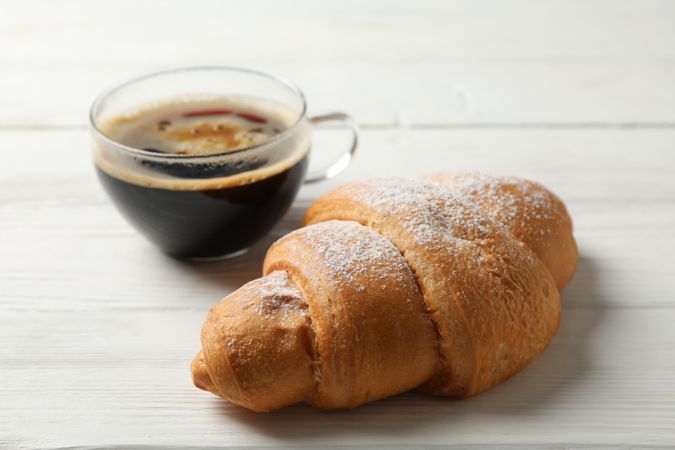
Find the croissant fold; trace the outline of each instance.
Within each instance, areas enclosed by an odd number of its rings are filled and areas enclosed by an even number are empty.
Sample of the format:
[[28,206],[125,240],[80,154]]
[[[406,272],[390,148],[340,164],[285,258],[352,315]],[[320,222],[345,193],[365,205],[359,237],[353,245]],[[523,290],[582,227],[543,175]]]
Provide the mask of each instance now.
[[268,411],[303,401],[320,408],[349,408],[416,388],[431,394],[465,398],[491,388],[522,369],[547,346],[557,330],[560,316],[559,292],[574,274],[578,257],[569,216],[562,201],[538,183],[514,177],[490,177],[475,173],[436,173],[421,181],[398,178],[379,178],[346,184],[317,199],[306,212],[305,226],[285,236],[271,246],[264,261],[262,278],[251,281],[212,307],[202,330],[202,349],[191,364],[194,385],[254,411]]

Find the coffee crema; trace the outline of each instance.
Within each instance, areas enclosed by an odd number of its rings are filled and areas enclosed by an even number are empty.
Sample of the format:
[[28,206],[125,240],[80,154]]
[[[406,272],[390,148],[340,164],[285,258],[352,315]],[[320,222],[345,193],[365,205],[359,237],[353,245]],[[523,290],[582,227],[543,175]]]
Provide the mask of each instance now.
[[[212,257],[230,254],[246,248],[266,234],[290,206],[302,182],[306,171],[309,148],[309,126],[301,115],[278,103],[243,97],[195,98],[178,99],[144,107],[128,113],[106,118],[97,127],[106,138],[95,141],[95,163],[101,182],[121,211],[132,224],[169,254],[181,257]],[[124,149],[144,150],[143,154]]]

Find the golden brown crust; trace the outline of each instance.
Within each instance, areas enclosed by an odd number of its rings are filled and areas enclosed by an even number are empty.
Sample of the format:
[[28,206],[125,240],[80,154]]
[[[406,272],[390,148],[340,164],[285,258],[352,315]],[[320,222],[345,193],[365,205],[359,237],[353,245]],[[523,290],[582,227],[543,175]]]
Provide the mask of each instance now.
[[[321,197],[307,210],[306,226],[284,237],[271,246],[264,264],[264,277],[249,283],[221,301],[211,311],[202,331],[202,349],[192,363],[194,385],[255,411],[265,411],[304,401],[321,408],[348,408],[418,387],[433,394],[467,397],[485,390],[518,372],[546,347],[557,330],[560,312],[559,294],[552,273],[569,278],[570,260],[576,261],[576,245],[559,271],[550,255],[537,246],[543,241],[530,235],[542,223],[526,203],[532,201],[532,193],[516,195],[516,219],[504,212],[503,203],[478,202],[469,189],[454,195],[447,188],[421,181],[387,178],[347,184]],[[560,233],[543,233],[558,242],[551,246],[565,245],[564,232],[572,233],[565,206],[552,200],[547,207],[565,214],[558,221]],[[518,181],[518,188],[500,181],[496,189],[498,194],[520,189],[546,189]],[[436,184],[458,183],[455,176],[439,175]]]
[[572,221],[563,202],[553,193],[538,183],[517,177],[498,177],[485,175],[477,172],[438,172],[425,177],[426,180],[444,187],[454,194],[477,204],[496,220],[506,226],[516,237],[527,245],[542,260],[554,277],[557,286],[560,292],[572,277],[576,269],[578,254],[576,243],[572,233]]
[[265,260],[263,278],[252,281],[224,299],[211,310],[202,332],[203,355],[199,353],[193,363],[193,378],[195,385],[255,411],[266,411],[302,401],[324,408],[349,408],[411,389],[428,380],[437,369],[437,340],[423,300],[412,272],[394,246],[375,232],[354,222],[328,222],[294,231],[272,245]]
[[316,406],[324,408],[349,408],[411,389],[425,381],[436,371],[438,350],[436,337],[413,274],[401,255],[391,243],[375,232],[354,222],[331,221],[294,231],[273,244],[266,257],[263,272],[267,274],[275,270],[287,271],[303,292],[313,324],[317,357],[317,390],[308,401]]
[[305,221],[310,224],[332,219],[356,221],[377,231],[397,247],[415,274],[440,337],[441,369],[423,388],[437,394],[465,397],[481,392],[506,379],[529,363],[548,343],[557,330],[559,318],[559,296],[551,275],[537,257],[528,248],[481,211],[459,200],[437,186],[407,179],[384,178],[352,183],[339,187],[317,200],[308,210]]
[[313,363],[311,352],[311,324],[302,295],[292,283],[285,272],[274,272],[265,277],[251,281],[212,308],[202,329],[202,349],[193,362],[193,378],[197,386],[254,411],[267,411],[304,400],[314,390]]

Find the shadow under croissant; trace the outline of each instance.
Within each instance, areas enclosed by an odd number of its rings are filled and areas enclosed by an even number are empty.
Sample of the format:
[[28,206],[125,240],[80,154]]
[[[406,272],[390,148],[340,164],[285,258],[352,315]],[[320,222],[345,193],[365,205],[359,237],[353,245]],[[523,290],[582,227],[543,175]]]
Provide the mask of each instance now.
[[485,416],[513,417],[537,414],[538,410],[552,407],[555,401],[565,398],[565,393],[584,380],[593,363],[584,350],[590,347],[594,329],[598,327],[609,302],[598,288],[598,263],[585,255],[579,259],[577,274],[562,295],[562,318],[559,331],[550,346],[527,368],[512,378],[489,391],[467,400],[456,400],[411,392],[365,405],[353,410],[322,411],[306,405],[296,405],[268,413],[254,413],[221,400],[216,402],[222,414],[264,435],[292,441],[296,438],[306,441],[308,437],[349,436],[355,438],[384,433],[391,437],[402,437],[413,429],[419,431],[440,426],[444,428],[466,426]]

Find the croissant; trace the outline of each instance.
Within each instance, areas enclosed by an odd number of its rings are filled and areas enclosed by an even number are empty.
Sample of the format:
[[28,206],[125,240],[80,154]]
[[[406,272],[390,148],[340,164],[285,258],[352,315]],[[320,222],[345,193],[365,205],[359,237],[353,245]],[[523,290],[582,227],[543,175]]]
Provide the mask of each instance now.
[[441,173],[421,181],[398,178],[380,178],[350,183],[331,191],[312,204],[306,214],[305,226],[283,237],[270,247],[263,265],[263,277],[248,283],[211,308],[201,334],[202,348],[192,362],[193,384],[253,411],[268,411],[303,401],[320,408],[351,408],[415,388],[430,394],[464,398],[483,392],[521,370],[548,345],[558,328],[560,313],[559,292],[575,271],[577,256],[571,221],[562,201],[539,184],[516,178],[498,178],[470,173]]

